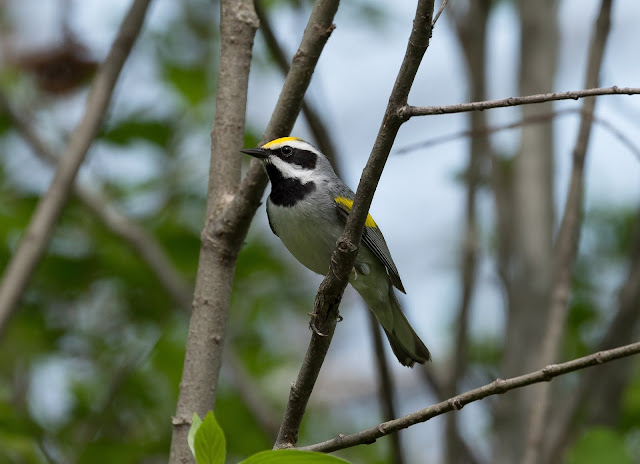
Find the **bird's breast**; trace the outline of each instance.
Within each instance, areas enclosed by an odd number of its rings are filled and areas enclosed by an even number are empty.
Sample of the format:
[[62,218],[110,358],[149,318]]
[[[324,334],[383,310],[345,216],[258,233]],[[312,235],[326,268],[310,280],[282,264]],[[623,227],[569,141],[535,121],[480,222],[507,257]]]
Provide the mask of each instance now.
[[292,206],[287,207],[276,204],[270,196],[267,202],[267,211],[270,223],[274,231],[292,255],[304,266],[317,273],[325,275],[328,271],[331,254],[335,247],[336,241],[341,231],[341,227],[334,209],[322,207],[322,202],[317,202],[308,197],[298,201]]

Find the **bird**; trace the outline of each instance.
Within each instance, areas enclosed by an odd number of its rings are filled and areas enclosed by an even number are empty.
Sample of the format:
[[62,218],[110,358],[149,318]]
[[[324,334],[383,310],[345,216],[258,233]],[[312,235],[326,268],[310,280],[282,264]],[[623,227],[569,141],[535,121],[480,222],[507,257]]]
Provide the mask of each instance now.
[[[355,194],[336,174],[326,156],[311,144],[297,137],[280,137],[256,148],[244,149],[240,151],[261,161],[270,180],[271,190],[266,203],[268,222],[273,233],[278,236],[290,253],[303,265],[317,274],[326,275],[329,270],[331,256],[351,210]],[[402,365],[412,367],[416,363],[423,364],[431,359],[430,352],[405,317],[393,287],[406,294],[396,266],[380,229],[372,217],[368,214],[353,271],[349,274],[349,283],[358,292],[383,328],[394,354]]]

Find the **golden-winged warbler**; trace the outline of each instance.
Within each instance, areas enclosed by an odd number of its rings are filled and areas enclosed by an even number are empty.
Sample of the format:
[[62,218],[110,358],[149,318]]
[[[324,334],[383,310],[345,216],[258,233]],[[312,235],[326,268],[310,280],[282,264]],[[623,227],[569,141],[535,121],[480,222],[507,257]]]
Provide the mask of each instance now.
[[[263,163],[272,185],[266,208],[271,229],[299,262],[314,272],[324,275],[328,272],[331,255],[342,232],[353,203],[354,192],[338,178],[326,157],[312,145],[296,137],[284,137],[272,141],[258,148],[241,150],[245,153],[258,159]],[[350,283],[362,297],[384,329],[394,353],[402,365],[411,366],[416,362],[421,364],[430,360],[430,353],[413,329],[403,313],[394,291],[393,286],[406,293],[382,233],[372,217],[368,215]]]

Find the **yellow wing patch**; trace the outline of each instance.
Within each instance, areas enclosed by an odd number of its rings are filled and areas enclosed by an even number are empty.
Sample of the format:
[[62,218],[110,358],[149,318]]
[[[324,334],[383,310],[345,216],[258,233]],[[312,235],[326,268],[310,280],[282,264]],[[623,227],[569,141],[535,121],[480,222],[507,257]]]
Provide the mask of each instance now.
[[297,141],[302,140],[296,137],[283,137],[271,141],[262,146],[262,148],[271,148],[276,145],[286,142],[295,141]]
[[[353,200],[349,199],[345,197],[335,197],[334,200],[337,204],[344,206],[347,211],[350,212],[352,208],[353,204]],[[377,225],[369,213],[365,222],[365,226],[371,228],[377,228]]]

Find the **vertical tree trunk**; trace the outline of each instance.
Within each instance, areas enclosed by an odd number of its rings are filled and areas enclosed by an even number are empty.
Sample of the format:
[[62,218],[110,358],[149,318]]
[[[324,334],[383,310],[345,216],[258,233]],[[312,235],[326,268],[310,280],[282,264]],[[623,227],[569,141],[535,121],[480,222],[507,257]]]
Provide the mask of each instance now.
[[214,405],[221,363],[226,324],[236,262],[244,235],[219,225],[216,219],[237,192],[241,178],[241,158],[238,151],[243,145],[248,80],[254,36],[259,23],[251,0],[222,0],[221,5],[221,52],[215,118],[211,135],[211,151],[207,208],[204,228],[201,237],[201,245],[190,324],[183,370],[171,444],[170,463],[188,463],[194,461],[186,441],[193,412],[203,417]]
[[[509,297],[504,350],[500,375],[507,377],[536,369],[538,350],[534,349],[542,338],[547,319],[545,311],[548,306],[551,276],[553,267],[552,240],[554,218],[553,197],[553,135],[551,122],[544,124],[523,126],[520,152],[515,162],[513,174],[514,204],[512,231],[514,246],[508,280],[506,284]],[[556,2],[552,0],[529,1],[520,0],[521,49],[520,94],[524,95],[552,91],[555,73],[557,40],[556,19]],[[526,420],[530,406],[526,389],[506,395],[496,407],[494,455],[495,463],[503,464],[518,462],[522,455]],[[552,103],[523,107],[523,117],[551,112]]]

